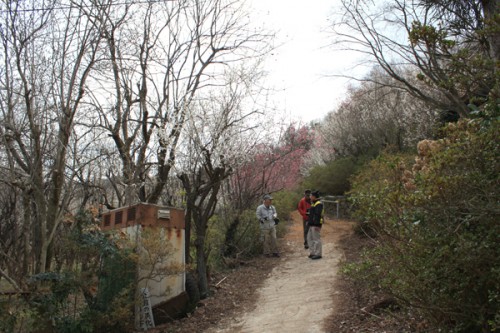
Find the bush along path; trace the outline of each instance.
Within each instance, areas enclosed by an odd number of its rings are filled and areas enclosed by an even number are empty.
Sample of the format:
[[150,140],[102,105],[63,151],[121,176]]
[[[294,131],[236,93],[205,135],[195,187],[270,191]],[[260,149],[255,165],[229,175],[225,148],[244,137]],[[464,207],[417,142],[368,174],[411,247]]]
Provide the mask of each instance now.
[[338,272],[338,266],[343,254],[336,245],[336,240],[344,234],[352,232],[351,223],[343,221],[327,219],[321,233],[323,248],[323,258],[318,260],[308,259],[309,251],[303,248],[302,227],[302,222],[299,215],[293,213],[293,223],[284,239],[279,240],[282,255],[280,259],[272,258],[265,258],[261,260],[278,260],[277,264],[272,271],[261,277],[263,282],[257,290],[253,306],[241,309],[232,313],[205,331],[210,333],[233,332],[326,332],[327,321],[337,307],[333,300],[334,287]]

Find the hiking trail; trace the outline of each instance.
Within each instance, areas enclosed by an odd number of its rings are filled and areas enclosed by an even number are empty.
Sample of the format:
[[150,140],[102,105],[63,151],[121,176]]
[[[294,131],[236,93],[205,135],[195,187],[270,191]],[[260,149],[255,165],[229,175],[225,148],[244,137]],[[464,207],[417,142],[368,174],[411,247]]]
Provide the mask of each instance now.
[[274,333],[283,332],[320,333],[324,331],[325,320],[335,312],[336,306],[333,300],[335,280],[337,278],[339,262],[343,257],[343,252],[335,245],[340,238],[352,232],[352,223],[337,219],[326,219],[321,232],[321,238],[323,246],[323,258],[318,260],[308,259],[309,251],[303,248],[303,238],[302,221],[298,212],[294,212],[292,216],[293,222],[284,238],[278,239],[278,245],[281,251],[281,258],[268,258],[264,260],[280,260],[268,276],[263,276],[264,282],[257,292],[258,296],[255,306],[251,309],[242,309],[231,316],[223,319],[215,326],[205,331],[211,333],[227,333],[232,332],[253,333]]

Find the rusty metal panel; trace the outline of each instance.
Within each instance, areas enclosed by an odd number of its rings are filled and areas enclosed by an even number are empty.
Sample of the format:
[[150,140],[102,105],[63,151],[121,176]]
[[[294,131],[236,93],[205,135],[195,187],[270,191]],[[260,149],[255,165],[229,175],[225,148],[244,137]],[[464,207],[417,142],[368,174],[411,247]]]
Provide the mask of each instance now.
[[144,226],[151,226],[156,225],[157,222],[155,216],[155,212],[157,208],[156,206],[145,204],[139,204],[137,207],[137,211],[136,220],[132,222],[134,222],[134,224],[140,224]]
[[170,222],[171,227],[173,227],[179,229],[185,229],[185,213],[183,209],[173,208],[171,208],[171,214],[170,212],[171,217]]
[[167,228],[185,229],[185,217],[184,210],[179,208],[169,207],[143,203],[130,206],[118,208],[105,213],[102,215],[101,224],[101,230],[107,230],[115,228],[123,228],[134,225],[139,224],[143,226],[159,226]]

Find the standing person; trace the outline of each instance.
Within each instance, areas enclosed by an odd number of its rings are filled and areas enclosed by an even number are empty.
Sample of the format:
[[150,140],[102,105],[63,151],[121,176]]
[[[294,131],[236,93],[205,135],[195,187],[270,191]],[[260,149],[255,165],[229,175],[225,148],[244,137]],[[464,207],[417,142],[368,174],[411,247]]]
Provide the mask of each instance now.
[[323,224],[324,218],[324,209],[323,204],[320,200],[320,195],[319,191],[312,191],[310,196],[311,200],[311,205],[308,223],[309,225],[309,230],[307,238],[310,249],[310,253],[309,258],[314,259],[322,259],[322,245],[320,237],[321,228]]
[[309,226],[307,222],[309,217],[309,210],[311,206],[311,201],[310,197],[311,191],[312,190],[306,189],[304,193],[304,197],[299,201],[298,206],[298,210],[303,220],[304,247],[306,249],[310,248],[309,247],[307,240],[307,235],[309,230]]
[[272,199],[273,199],[270,195],[266,194],[263,198],[263,203],[257,207],[256,214],[258,220],[260,224],[260,229],[264,239],[264,255],[268,257],[274,256],[275,257],[280,257],[277,247],[276,232],[276,225],[279,221],[275,207],[272,204]]

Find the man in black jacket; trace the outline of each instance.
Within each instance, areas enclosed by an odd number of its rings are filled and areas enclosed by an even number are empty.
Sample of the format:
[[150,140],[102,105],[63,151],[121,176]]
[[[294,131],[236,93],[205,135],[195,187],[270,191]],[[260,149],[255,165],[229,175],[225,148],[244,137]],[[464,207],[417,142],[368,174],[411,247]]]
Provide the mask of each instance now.
[[321,228],[323,224],[324,218],[324,209],[323,204],[320,200],[320,195],[319,191],[312,191],[310,196],[311,200],[311,205],[309,217],[308,221],[309,229],[307,237],[307,242],[309,246],[310,252],[309,258],[314,260],[322,258],[322,245],[320,236]]

